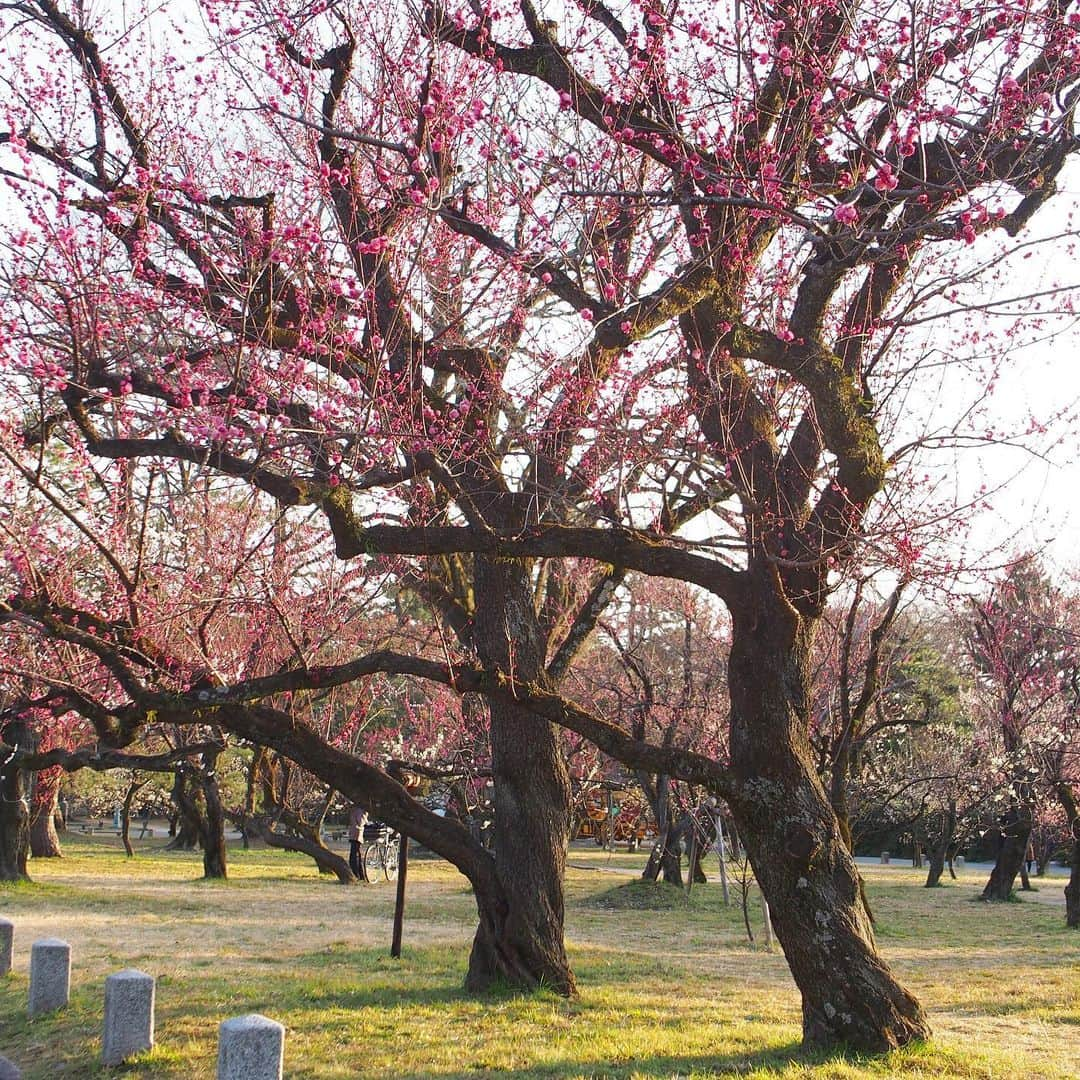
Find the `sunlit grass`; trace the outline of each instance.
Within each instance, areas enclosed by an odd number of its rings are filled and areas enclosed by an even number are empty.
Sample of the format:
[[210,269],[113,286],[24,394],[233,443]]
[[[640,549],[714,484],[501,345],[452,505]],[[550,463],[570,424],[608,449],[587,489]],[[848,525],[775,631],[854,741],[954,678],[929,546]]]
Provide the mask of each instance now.
[[[882,950],[930,1010],[936,1039],[882,1059],[802,1056],[799,1047],[799,1002],[780,954],[747,944],[739,909],[722,907],[719,885],[696,886],[688,899],[605,870],[642,866],[644,856],[575,849],[568,878],[567,937],[582,996],[570,1003],[549,994],[468,996],[461,989],[475,909],[464,880],[443,863],[417,858],[411,868],[404,957],[388,958],[393,889],[389,886],[344,888],[318,876],[310,862],[278,851],[231,852],[229,883],[204,883],[198,856],[160,852],[161,844],[145,845],[134,861],[97,838],[67,842],[65,860],[32,863],[36,884],[0,888],[0,913],[16,922],[16,971],[0,984],[0,1051],[19,1063],[27,1080],[107,1075],[98,1065],[104,975],[130,965],[158,977],[158,1045],[124,1072],[128,1077],[212,1078],[219,1021],[244,1012],[262,1011],[287,1025],[286,1076],[298,1078],[393,1077],[474,1077],[497,1073],[513,1077],[954,1077],[963,1078],[1076,1077],[1080,1060],[1080,938],[1064,928],[1063,911],[1044,900],[990,907],[969,902],[977,885],[974,876],[942,890],[924,890],[918,872],[874,866],[868,875]],[[64,1012],[32,1022],[25,1020],[29,943],[48,934],[71,940],[74,960],[72,1005]],[[753,897],[753,921],[760,930],[759,902]]]

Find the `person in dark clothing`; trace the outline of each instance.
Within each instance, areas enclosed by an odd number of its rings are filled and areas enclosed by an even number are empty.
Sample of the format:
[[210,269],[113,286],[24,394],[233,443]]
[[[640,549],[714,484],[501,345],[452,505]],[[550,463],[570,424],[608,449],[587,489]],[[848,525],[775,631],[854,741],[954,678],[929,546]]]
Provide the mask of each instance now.
[[350,847],[349,854],[349,867],[357,878],[365,877],[362,861],[362,849],[364,830],[368,817],[367,811],[357,804],[351,808],[348,821],[348,834]]

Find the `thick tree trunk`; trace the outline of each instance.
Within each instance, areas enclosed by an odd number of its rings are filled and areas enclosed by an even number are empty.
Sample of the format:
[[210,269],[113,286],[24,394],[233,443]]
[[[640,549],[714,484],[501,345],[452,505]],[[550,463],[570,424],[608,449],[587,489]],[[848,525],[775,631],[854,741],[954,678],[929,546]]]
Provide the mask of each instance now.
[[941,812],[941,830],[937,839],[929,848],[928,855],[929,868],[925,887],[931,888],[939,885],[948,860],[951,872],[951,862],[948,858],[948,853],[953,843],[956,829],[956,816],[955,804],[951,803],[948,807]]
[[1008,901],[1012,895],[1016,879],[1023,866],[1028,846],[1032,825],[1032,809],[1025,804],[1011,810],[1002,824],[1003,839],[989,879],[981,895],[984,901]]
[[862,1052],[882,1052],[929,1035],[929,1025],[919,1002],[898,983],[876,949],[872,924],[860,895],[860,879],[832,807],[813,766],[807,733],[809,711],[807,660],[812,628],[761,580],[751,602],[758,610],[735,612],[729,678],[732,705],[731,754],[736,786],[731,805],[758,881],[769,904],[774,928],[803,999],[803,1036],[807,1046],[849,1046]]
[[208,879],[226,879],[227,873],[225,830],[226,821],[216,774],[216,764],[219,754],[215,751],[202,753],[203,768],[199,777],[205,805],[205,818],[200,819],[200,840],[203,850],[204,877]]
[[[23,771],[0,759],[0,881],[30,880],[26,870],[29,853],[29,814],[26,775]],[[0,739],[9,746],[25,748],[29,740],[28,727],[24,721],[15,720],[0,729]]]
[[170,834],[173,838],[167,846],[167,850],[193,850],[199,842],[199,816],[198,808],[189,791],[189,767],[183,766],[175,770],[171,798],[177,812],[170,824]]
[[931,888],[939,886],[946,866],[946,860],[943,852],[936,845],[928,852],[928,872],[924,887]]
[[121,840],[128,858],[134,857],[134,851],[130,838],[131,811],[135,796],[148,781],[142,781],[132,780],[127,789],[122,807],[121,818]]
[[[217,754],[203,754],[203,769],[197,770],[190,766],[178,770],[172,792],[172,797],[180,812],[181,826],[175,841],[170,847],[194,846],[189,840],[197,841],[203,852],[204,879],[223,879],[227,877],[225,837],[225,818],[214,770]],[[202,794],[205,811],[198,805],[196,793]]]
[[946,866],[946,860],[943,853],[936,847],[931,849],[928,855],[928,872],[926,881],[924,887],[931,888],[939,886]]
[[[556,729],[506,702],[492,701],[489,708],[494,808],[494,857],[501,895],[476,893],[480,918],[472,949],[466,983],[469,989],[481,989],[498,981],[526,988],[544,986],[567,996],[577,992],[565,951],[563,881],[570,822],[570,784]],[[526,566],[514,561],[477,557],[475,573],[476,612],[475,639],[483,665],[532,681],[544,681],[544,646],[537,624]]]
[[1066,900],[1066,923],[1069,928],[1080,929],[1080,806],[1073,787],[1064,781],[1058,781],[1055,788],[1064,811],[1071,839],[1070,858],[1070,879],[1064,891]]
[[663,882],[682,888],[681,852],[679,847],[677,831],[673,823],[674,808],[670,793],[670,776],[659,775],[654,789],[646,784],[644,778],[640,778],[657,824],[657,839],[642,874],[642,880],[655,881],[662,878]]
[[1069,881],[1064,891],[1066,900],[1066,923],[1069,928],[1080,929],[1080,836],[1072,841],[1070,861],[1070,876]]
[[692,817],[693,834],[689,842],[690,858],[689,874],[691,882],[701,884],[708,883],[708,878],[705,872],[703,864],[706,855],[715,841],[715,830],[697,816]]
[[30,825],[30,845],[32,858],[61,858],[63,854],[55,823],[57,813],[60,787],[60,770],[56,770],[56,776],[49,776],[39,773],[37,779],[38,789],[36,793],[35,806]]

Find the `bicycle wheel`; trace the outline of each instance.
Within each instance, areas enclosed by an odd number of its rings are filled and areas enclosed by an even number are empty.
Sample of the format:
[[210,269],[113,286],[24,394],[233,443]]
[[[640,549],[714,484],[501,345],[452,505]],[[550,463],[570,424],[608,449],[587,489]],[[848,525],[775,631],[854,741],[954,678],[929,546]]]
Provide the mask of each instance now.
[[377,883],[385,872],[379,841],[372,841],[365,846],[363,854],[363,864],[365,880],[372,884]]
[[383,852],[383,868],[385,875],[387,881],[394,881],[397,877],[399,865],[399,841],[395,838],[388,842]]

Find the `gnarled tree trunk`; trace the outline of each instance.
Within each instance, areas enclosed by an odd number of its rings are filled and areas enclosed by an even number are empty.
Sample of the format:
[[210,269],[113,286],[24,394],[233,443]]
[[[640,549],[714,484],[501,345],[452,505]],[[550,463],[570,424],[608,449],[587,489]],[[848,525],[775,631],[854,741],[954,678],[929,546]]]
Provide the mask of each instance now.
[[[204,877],[208,879],[223,879],[227,877],[225,837],[225,815],[214,770],[218,756],[217,752],[204,752],[201,770],[189,766],[177,770],[172,797],[181,815],[181,827],[175,842],[169,847],[180,847],[185,839],[193,835],[203,852]],[[202,794],[205,809],[199,807],[196,794]]]
[[176,810],[176,815],[170,823],[170,834],[172,838],[167,846],[167,850],[193,850],[199,843],[199,813],[197,804],[189,791],[190,782],[188,766],[182,765],[175,770],[173,784],[170,795]]
[[655,881],[661,877],[665,883],[683,887],[681,864],[681,852],[677,830],[673,824],[674,808],[670,793],[670,777],[662,774],[657,777],[655,787],[648,778],[641,774],[639,780],[649,802],[657,824],[657,839],[642,874],[642,880]]
[[[30,880],[26,869],[29,853],[29,814],[26,775],[24,771],[0,760],[0,881]],[[0,729],[0,740],[10,746],[24,748],[28,745],[29,737],[28,724],[16,719]]]
[[[477,990],[499,981],[526,988],[543,986],[569,996],[577,991],[565,951],[563,881],[570,823],[570,784],[556,729],[507,701],[490,701],[490,730],[495,820],[494,858],[501,895],[477,895],[480,920],[471,951],[466,986]],[[538,627],[527,569],[520,561],[477,557],[475,571],[476,614],[474,636],[483,665],[529,681],[544,682],[544,644]]]
[[30,843],[31,853],[34,858],[60,858],[63,854],[55,822],[58,811],[59,794],[62,771],[58,769],[49,769],[38,773],[36,779],[36,790],[30,826]]
[[122,806],[121,817],[121,839],[126,855],[130,858],[134,856],[134,851],[130,838],[131,811],[135,796],[149,781],[144,780],[140,781],[133,778],[129,784]]
[[247,819],[247,827],[253,834],[271,847],[302,853],[313,859],[321,873],[335,875],[340,883],[348,885],[356,884],[359,880],[350,867],[347,860],[309,835],[304,835],[297,831],[287,832],[276,831],[266,817],[259,815],[253,815]]
[[[947,808],[941,811],[941,830],[937,838],[929,847],[928,856],[929,868],[925,887],[931,888],[939,885],[947,862],[951,865],[948,855],[954,841],[957,819],[955,803],[951,801]],[[955,878],[955,872],[951,875]]]
[[920,1004],[895,978],[877,951],[872,924],[861,898],[859,875],[834,812],[813,765],[808,738],[808,654],[813,626],[766,586],[734,618],[729,673],[732,706],[731,751],[736,790],[731,805],[757,878],[770,907],[773,925],[802,996],[804,1042],[809,1045],[848,1045],[860,1051],[882,1052],[929,1035],[929,1025]]
[[226,821],[216,774],[216,765],[219,755],[219,751],[207,751],[202,754],[202,768],[199,778],[205,806],[205,818],[200,818],[200,840],[203,850],[204,877],[211,879],[222,879],[227,878],[225,829]]
[[1066,907],[1066,923],[1069,928],[1080,929],[1080,806],[1072,786],[1064,781],[1060,781],[1054,786],[1065,813],[1071,839],[1070,856],[1070,879],[1065,889]]
[[1006,901],[1011,897],[1016,879],[1024,865],[1031,832],[1033,815],[1030,805],[1023,803],[1009,810],[1002,824],[1003,839],[989,879],[981,895],[982,900],[993,901]]

